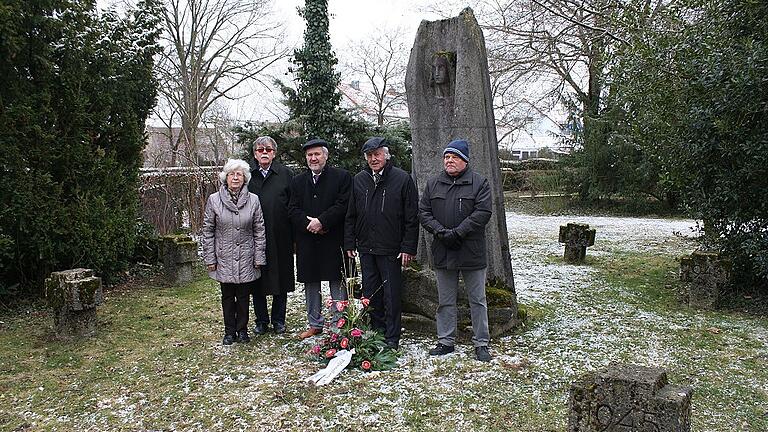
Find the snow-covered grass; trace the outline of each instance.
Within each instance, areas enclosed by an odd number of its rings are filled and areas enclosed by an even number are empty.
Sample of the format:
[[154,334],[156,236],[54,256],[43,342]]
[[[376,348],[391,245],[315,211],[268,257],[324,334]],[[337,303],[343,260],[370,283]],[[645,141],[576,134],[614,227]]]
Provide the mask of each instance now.
[[[566,424],[569,385],[580,375],[618,361],[666,368],[671,383],[693,386],[693,424],[696,431],[768,431],[768,319],[727,312],[692,311],[676,303],[676,256],[691,250],[693,221],[596,217],[543,217],[509,213],[507,218],[518,299],[530,319],[517,333],[491,341],[494,359],[489,365],[475,361],[471,346],[461,343],[454,354],[434,359],[425,353],[435,342],[431,335],[404,335],[398,368],[384,372],[345,371],[329,386],[314,389],[303,381],[322,366],[304,355],[313,343],[293,337],[305,324],[303,293],[300,289],[289,296],[289,334],[261,336],[248,345],[220,346],[221,319],[217,285],[203,278],[184,287],[169,287],[149,282],[142,286],[108,292],[106,305],[99,311],[102,330],[94,339],[64,343],[53,340],[49,312],[34,308],[0,315],[0,430],[221,430],[226,428],[273,430],[475,430],[564,431]],[[597,239],[584,265],[564,265],[557,240],[558,226],[571,221],[585,222],[597,229]]]

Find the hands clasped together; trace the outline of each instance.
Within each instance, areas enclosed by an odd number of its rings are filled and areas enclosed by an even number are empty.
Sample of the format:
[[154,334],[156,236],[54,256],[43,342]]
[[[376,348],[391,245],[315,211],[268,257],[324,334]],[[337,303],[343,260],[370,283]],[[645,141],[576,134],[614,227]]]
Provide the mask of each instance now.
[[435,233],[435,239],[443,243],[448,249],[453,250],[457,250],[461,248],[462,243],[462,239],[454,229],[443,228]]

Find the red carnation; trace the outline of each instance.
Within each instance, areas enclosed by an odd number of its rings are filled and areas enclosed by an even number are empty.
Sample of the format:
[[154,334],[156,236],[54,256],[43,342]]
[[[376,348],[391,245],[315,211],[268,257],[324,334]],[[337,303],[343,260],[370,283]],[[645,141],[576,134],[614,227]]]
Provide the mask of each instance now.
[[371,365],[370,361],[366,360],[364,360],[361,364],[361,368],[364,370],[370,370],[371,366]]
[[337,323],[337,328],[341,328],[345,325],[346,321],[344,318],[339,318],[338,322]]
[[325,357],[330,359],[331,358],[336,354],[337,350],[335,349],[330,349],[325,353]]
[[361,298],[361,302],[363,306],[364,307],[368,307],[370,302],[370,299],[363,297]]
[[342,339],[340,343],[340,346],[345,349],[348,347],[349,343],[349,339],[345,337],[345,338]]

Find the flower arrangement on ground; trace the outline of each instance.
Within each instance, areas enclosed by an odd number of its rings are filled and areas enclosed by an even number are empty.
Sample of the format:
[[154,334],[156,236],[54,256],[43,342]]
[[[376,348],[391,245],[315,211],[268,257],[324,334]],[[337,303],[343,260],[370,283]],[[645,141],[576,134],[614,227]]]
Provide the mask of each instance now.
[[336,310],[333,314],[333,319],[326,319],[325,338],[310,350],[310,354],[327,363],[334,357],[339,350],[355,350],[347,368],[359,368],[365,371],[391,369],[396,365],[397,353],[387,347],[383,335],[370,328],[367,313],[370,300],[362,296],[359,300],[354,298],[353,293],[355,284],[353,278],[349,278],[346,282],[349,300],[335,301],[329,298],[325,303],[329,307],[335,304]]

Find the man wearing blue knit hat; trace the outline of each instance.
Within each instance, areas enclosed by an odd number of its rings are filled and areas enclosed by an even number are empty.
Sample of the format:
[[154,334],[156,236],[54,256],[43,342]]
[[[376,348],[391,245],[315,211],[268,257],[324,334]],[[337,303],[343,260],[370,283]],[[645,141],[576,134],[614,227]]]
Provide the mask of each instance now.
[[491,361],[488,345],[490,340],[485,288],[487,263],[485,229],[492,215],[492,202],[488,180],[469,168],[470,155],[469,144],[466,140],[458,139],[450,142],[443,152],[444,171],[428,180],[419,204],[419,220],[425,230],[434,236],[431,246],[433,268],[437,278],[439,304],[436,315],[438,343],[428,354],[433,355],[444,355],[454,351],[457,323],[457,300],[459,276],[463,278],[469,301],[473,333],[472,341],[474,345],[476,360]]

